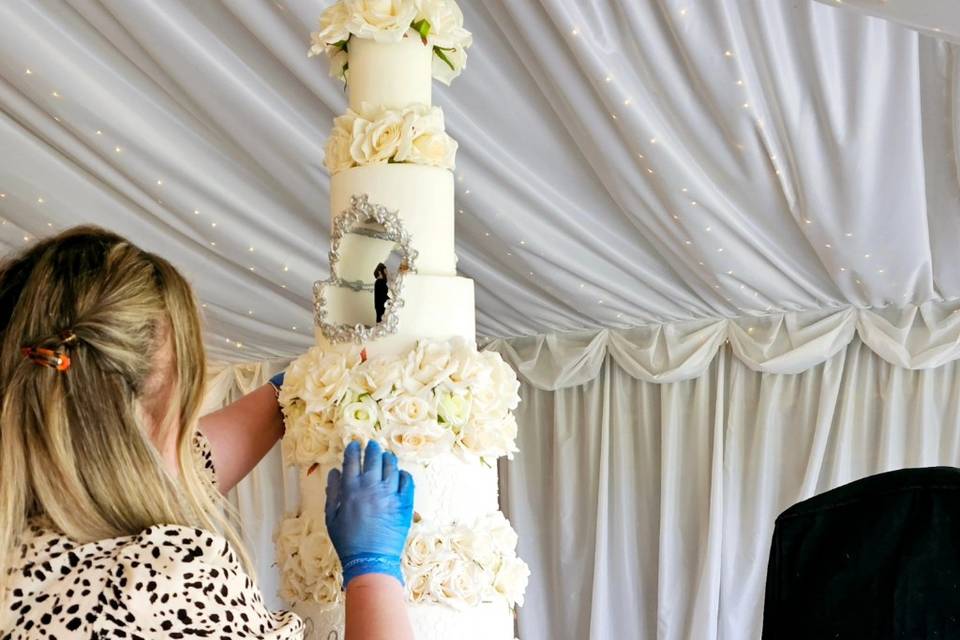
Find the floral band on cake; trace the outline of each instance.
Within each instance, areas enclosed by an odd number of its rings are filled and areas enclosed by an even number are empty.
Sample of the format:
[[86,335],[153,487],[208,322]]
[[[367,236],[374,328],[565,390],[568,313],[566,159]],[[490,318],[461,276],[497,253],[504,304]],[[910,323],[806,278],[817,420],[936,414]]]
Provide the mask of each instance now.
[[452,452],[466,462],[486,462],[516,453],[517,423],[512,413],[519,404],[519,381],[510,366],[496,352],[478,352],[472,344],[459,337],[450,341],[422,341],[404,356],[362,358],[360,347],[348,346],[332,349],[313,348],[289,367],[279,399],[288,425],[282,445],[287,462],[304,466],[337,463],[350,440],[377,440],[384,448],[392,451],[404,462],[426,463],[438,456]]
[[463,15],[455,0],[338,0],[321,15],[318,31],[311,34],[312,44],[309,53],[310,57],[326,53],[330,60],[330,75],[346,81],[348,73],[347,57],[350,38],[355,37],[374,40],[378,42],[398,42],[406,36],[416,37],[433,49],[433,77],[448,85],[462,72],[466,65],[466,51],[472,44],[472,34],[463,27]]
[[[496,512],[469,524],[432,525],[425,522],[413,523],[403,561],[408,601],[415,604],[441,604],[456,609],[467,609],[487,602],[506,601],[510,607],[521,606],[530,574],[529,568],[516,554],[518,536],[502,513]],[[280,595],[287,600],[331,605],[342,603],[342,574],[339,560],[327,535],[322,519],[302,515],[285,518],[276,534],[277,559],[282,578]]]
[[443,112],[440,108],[417,105],[401,109],[388,109],[369,105],[364,103],[360,113],[350,110],[345,114],[336,118],[325,152],[325,164],[331,175],[354,167],[391,163],[407,163],[438,167],[451,170],[455,169],[455,158],[458,146],[455,140],[445,133]]

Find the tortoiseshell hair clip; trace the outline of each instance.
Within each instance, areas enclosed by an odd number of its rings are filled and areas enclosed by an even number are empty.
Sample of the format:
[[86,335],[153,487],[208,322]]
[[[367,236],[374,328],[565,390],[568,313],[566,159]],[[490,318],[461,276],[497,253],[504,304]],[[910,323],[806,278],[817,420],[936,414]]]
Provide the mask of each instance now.
[[70,356],[67,352],[68,348],[74,345],[79,340],[72,330],[65,330],[59,334],[60,342],[54,349],[34,346],[25,346],[21,348],[22,355],[38,366],[44,366],[63,373],[68,371],[72,363]]

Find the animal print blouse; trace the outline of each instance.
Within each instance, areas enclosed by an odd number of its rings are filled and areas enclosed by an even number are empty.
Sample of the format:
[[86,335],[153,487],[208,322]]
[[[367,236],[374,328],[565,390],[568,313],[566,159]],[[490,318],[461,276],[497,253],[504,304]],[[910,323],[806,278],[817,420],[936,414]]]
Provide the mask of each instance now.
[[[2,640],[44,640],[125,638],[146,640],[176,638],[300,640],[304,634],[302,621],[294,613],[268,611],[256,586],[243,570],[237,555],[225,539],[213,533],[188,527],[163,525],[151,527],[135,535],[79,545],[57,532],[33,526],[22,546],[14,568],[0,623],[7,625],[0,630]],[[198,443],[205,466],[212,475],[213,465],[208,445],[202,438]]]

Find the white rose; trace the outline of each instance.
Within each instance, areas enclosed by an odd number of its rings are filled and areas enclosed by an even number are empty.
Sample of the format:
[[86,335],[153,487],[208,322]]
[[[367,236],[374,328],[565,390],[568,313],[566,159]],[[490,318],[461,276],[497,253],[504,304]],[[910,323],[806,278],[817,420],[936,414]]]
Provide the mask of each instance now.
[[457,363],[453,360],[450,344],[446,342],[420,342],[416,348],[408,354],[403,371],[403,386],[410,393],[414,394],[435,388],[448,379],[457,368]]
[[438,416],[443,422],[447,426],[457,432],[469,421],[471,413],[471,399],[469,394],[455,393],[448,391],[439,391],[437,399]]
[[454,47],[469,47],[472,43],[472,34],[464,28],[464,17],[457,3],[450,0],[417,0],[417,11],[416,21],[427,20],[431,26],[429,38],[430,44],[447,48]]
[[402,363],[394,358],[380,357],[369,360],[356,370],[353,383],[353,387],[362,393],[366,393],[376,400],[380,401],[392,396],[400,385],[402,373]]
[[495,561],[499,557],[498,549],[493,540],[486,532],[479,528],[468,528],[464,527],[456,532],[451,539],[452,548],[469,561],[477,563],[486,570],[493,570]]
[[329,60],[329,76],[345,82],[349,79],[348,65],[349,59],[348,51],[342,47],[332,46],[328,46],[325,50]]
[[503,402],[508,410],[513,411],[519,406],[520,400],[519,392],[520,384],[518,377],[512,367],[504,361],[500,354],[492,351],[486,351],[481,355],[491,366],[492,378],[496,392]]
[[431,458],[449,451],[453,444],[453,434],[448,430],[441,427],[434,422],[425,422],[418,425],[392,424],[386,434],[387,443],[386,447],[402,459],[411,460],[411,459],[422,460]]
[[454,607],[460,609],[476,607],[480,604],[483,585],[485,581],[482,570],[473,563],[465,562],[456,564],[445,576],[441,588],[441,600]]
[[483,458],[497,458],[504,455],[512,458],[512,454],[518,451],[515,442],[517,431],[516,421],[511,414],[499,421],[484,421],[473,419],[460,433],[460,445],[465,451],[473,456]]
[[283,448],[291,463],[304,466],[335,461],[340,450],[332,423],[322,418],[317,414],[308,414],[305,426],[293,431],[288,431],[283,440]]
[[334,351],[324,352],[318,350],[314,361],[304,380],[304,388],[301,396],[306,403],[307,411],[321,413],[340,401],[349,388],[352,367],[355,363],[352,354]]
[[452,50],[444,50],[443,53],[453,66],[453,69],[435,53],[432,62],[432,69],[433,77],[444,84],[449,86],[462,72],[465,68],[467,55],[464,47],[462,46]]
[[397,161],[452,169],[455,169],[455,155],[458,147],[456,142],[445,133],[442,110],[438,107],[415,106],[403,111],[404,125],[404,133],[396,155]]
[[478,523],[476,528],[483,530],[494,546],[503,554],[514,554],[519,540],[518,536],[513,528],[502,512],[497,512],[485,518],[484,522]]
[[442,544],[435,533],[424,532],[412,535],[406,547],[405,563],[412,569],[424,566],[433,559],[437,551]]
[[402,116],[398,111],[384,110],[376,118],[371,120],[359,117],[354,121],[352,134],[351,155],[354,161],[359,165],[381,164],[390,161],[398,151],[404,130],[404,121]]
[[361,399],[344,406],[341,411],[341,417],[338,426],[353,433],[372,433],[375,429],[379,420],[379,408],[377,402],[367,395]]
[[382,413],[385,420],[392,424],[411,425],[417,425],[436,421],[436,414],[433,408],[423,397],[412,395],[404,395],[384,400],[381,406]]
[[327,45],[333,45],[348,40],[350,36],[349,25],[351,16],[348,8],[344,2],[336,2],[325,10],[320,17],[318,31],[311,34],[312,46],[310,52],[311,56],[323,53]]
[[417,571],[405,570],[405,577],[407,585],[406,589],[411,602],[416,604],[428,602],[430,581],[429,575],[423,571]]
[[345,114],[336,118],[325,151],[325,164],[331,175],[355,166],[351,153],[353,124],[357,117],[355,112],[349,111]]
[[514,557],[505,560],[497,573],[494,583],[494,589],[512,605],[522,606],[530,575],[530,570],[527,564],[518,558]]
[[417,10],[414,0],[342,0],[350,16],[348,26],[350,32],[359,37],[373,39],[379,42],[399,42],[410,27],[416,16]]

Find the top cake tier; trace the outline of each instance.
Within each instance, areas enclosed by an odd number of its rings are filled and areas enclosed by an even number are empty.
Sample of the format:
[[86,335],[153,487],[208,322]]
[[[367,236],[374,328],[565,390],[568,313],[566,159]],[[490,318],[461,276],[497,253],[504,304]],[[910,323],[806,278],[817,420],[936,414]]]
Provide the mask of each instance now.
[[349,80],[348,87],[350,108],[358,113],[363,111],[361,107],[364,103],[394,109],[401,109],[415,104],[432,105],[432,48],[423,44],[421,40],[409,34],[397,43],[381,43],[370,39],[352,38],[349,44]]

